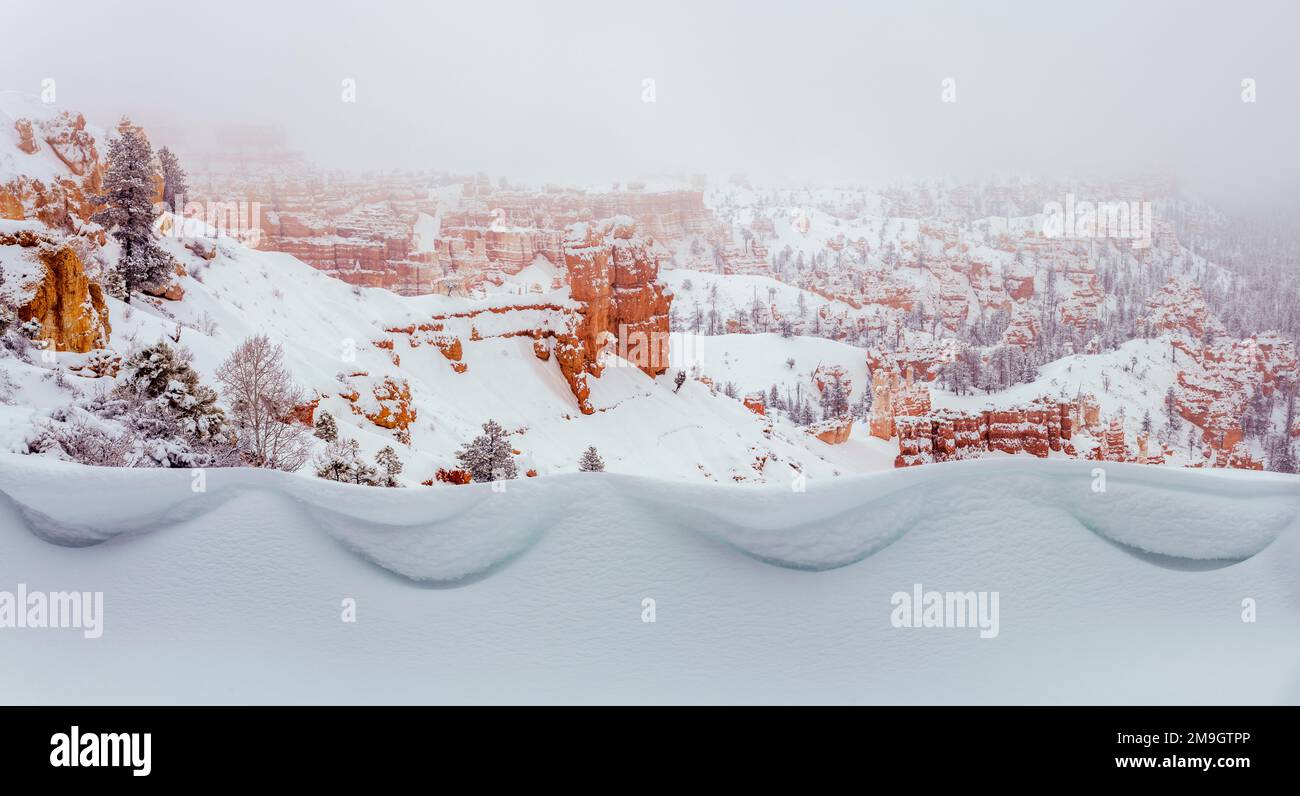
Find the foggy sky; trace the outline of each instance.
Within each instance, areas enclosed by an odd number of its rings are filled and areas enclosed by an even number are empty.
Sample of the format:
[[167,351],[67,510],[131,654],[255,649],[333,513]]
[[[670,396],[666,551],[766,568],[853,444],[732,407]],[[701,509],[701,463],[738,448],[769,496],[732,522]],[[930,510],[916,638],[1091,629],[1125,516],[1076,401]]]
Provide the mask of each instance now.
[[[787,2],[402,2],[85,2],[0,2],[0,86],[39,93],[43,77],[57,80],[58,101],[109,127],[124,113],[146,126],[155,142],[183,150],[203,146],[215,124],[277,124],[314,162],[340,168],[447,168],[539,182],[590,183],[673,173],[747,174],[756,179],[786,183],[859,184],[910,176],[1011,174],[1102,176],[1154,171],[1170,173],[1194,189],[1252,204],[1295,193],[1300,182],[1300,49],[1294,39],[1300,20],[1297,3],[1063,3]],[[1257,103],[1241,102],[1241,80],[1257,80]],[[341,80],[356,80],[357,103],[341,102]],[[957,102],[941,103],[941,80],[955,80]],[[656,102],[641,101],[644,78],[656,80]]]

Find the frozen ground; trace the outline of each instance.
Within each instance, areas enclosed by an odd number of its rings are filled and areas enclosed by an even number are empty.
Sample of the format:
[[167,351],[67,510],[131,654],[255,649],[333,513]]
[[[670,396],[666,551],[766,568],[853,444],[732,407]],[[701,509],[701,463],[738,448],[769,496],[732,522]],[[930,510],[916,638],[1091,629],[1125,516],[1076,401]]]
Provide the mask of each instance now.
[[[1002,459],[967,462],[811,482],[803,494],[779,487],[695,485],[608,474],[575,474],[511,482],[503,493],[484,485],[382,491],[251,470],[207,471],[206,493],[193,493],[189,471],[96,470],[5,454],[0,464],[0,590],[104,591],[104,633],[98,640],[71,629],[0,629],[0,703],[596,702],[1131,703],[1300,702],[1300,478],[1106,464],[1106,492],[1094,492],[1093,462]],[[939,591],[998,591],[999,635],[983,640],[974,628],[894,628],[890,596],[918,584]],[[357,622],[340,621],[342,599],[356,599]],[[1242,622],[1242,600],[1256,600],[1258,622]],[[656,622],[641,621],[645,598],[655,599]]]

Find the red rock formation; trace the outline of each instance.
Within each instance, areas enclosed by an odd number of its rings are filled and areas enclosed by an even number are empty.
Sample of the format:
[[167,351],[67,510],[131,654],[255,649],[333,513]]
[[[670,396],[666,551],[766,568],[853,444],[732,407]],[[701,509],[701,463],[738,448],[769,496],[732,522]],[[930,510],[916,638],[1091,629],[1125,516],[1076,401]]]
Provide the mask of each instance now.
[[441,483],[447,483],[457,485],[464,485],[472,482],[472,476],[467,470],[439,468],[435,474],[436,480]]
[[1017,312],[1013,317],[1003,333],[1002,339],[1003,345],[1016,346],[1026,351],[1032,348],[1039,334],[1039,326],[1037,317],[1028,312]]
[[842,444],[850,438],[853,422],[852,417],[833,418],[817,422],[807,427],[806,431],[820,440],[828,444]]
[[555,352],[561,368],[581,406],[585,405],[588,392],[585,382],[585,374],[600,375],[600,354],[611,341],[616,343],[621,356],[650,376],[662,374],[668,367],[669,306],[672,298],[658,281],[658,260],[652,249],[652,241],[638,235],[631,219],[623,217],[592,224],[578,224],[568,230],[565,241],[565,258],[571,297],[582,304],[572,336],[558,337]]
[[897,418],[919,416],[929,413],[931,406],[929,389],[913,382],[910,369],[902,379],[893,368],[877,367],[872,370],[872,412],[869,422],[869,432],[880,439],[891,439],[896,433],[895,422]]
[[14,262],[26,262],[30,267],[26,274],[10,273],[8,280],[23,279],[25,283],[12,285],[7,297],[17,308],[18,319],[23,322],[35,320],[41,324],[40,336],[58,351],[85,353],[108,344],[110,329],[109,314],[100,285],[88,278],[81,259],[71,244],[47,236],[29,233],[0,234],[0,247],[14,247]]
[[291,414],[294,420],[309,427],[314,426],[314,414],[319,405],[321,398],[318,396],[312,400],[294,407]]
[[1209,342],[1227,333],[1222,324],[1210,311],[1199,286],[1177,278],[1173,278],[1147,300],[1146,313],[1140,320],[1152,337],[1171,332],[1189,334],[1194,340]]
[[[570,224],[621,215],[630,216],[646,234],[672,240],[710,231],[716,224],[699,191],[590,193],[572,190],[515,191],[488,186],[476,179],[466,184],[459,200],[445,201],[431,195],[429,189],[441,181],[433,175],[384,173],[355,176],[324,174],[273,157],[249,173],[242,152],[239,160],[212,174],[193,173],[191,182],[205,191],[194,198],[227,202],[234,196],[260,208],[261,247],[292,255],[351,284],[386,288],[404,294],[448,293],[466,294],[515,274],[541,256],[557,268],[563,264],[563,230]],[[440,225],[420,222],[421,214],[440,219]]]
[[25,154],[35,154],[38,150],[38,146],[36,142],[31,121],[27,119],[18,119],[15,123],[15,129],[19,137],[18,149]]
[[[531,337],[535,356],[547,362],[553,355],[583,414],[591,414],[589,377],[598,378],[603,370],[605,353],[614,353],[652,377],[664,373],[668,364],[668,313],[671,297],[658,281],[658,265],[651,241],[636,234],[635,226],[626,218],[573,227],[566,239],[564,250],[571,300],[562,297],[530,303],[500,304],[432,317],[425,324],[386,329],[391,334],[405,336],[410,349],[426,344],[436,345],[458,373],[466,369],[461,335],[468,328],[470,342],[490,338]],[[454,326],[458,335],[446,330]]]
[[[366,373],[357,373],[348,377],[350,381],[356,380],[360,385],[353,384],[346,390],[339,392],[340,396],[349,401],[353,412],[365,417],[377,426],[395,431],[395,438],[409,445],[410,439],[409,427],[416,418],[416,411],[411,405],[411,395],[409,384],[404,380],[397,380],[387,375],[377,380],[370,379]],[[368,391],[370,396],[363,396],[362,390]]]
[[960,344],[951,338],[941,339],[930,339],[927,334],[914,338],[903,336],[892,350],[877,348],[867,349],[866,359],[869,370],[890,369],[901,375],[911,372],[912,379],[922,382],[929,382],[935,380],[946,365],[954,361],[959,352]]
[[951,409],[937,409],[918,416],[898,416],[893,419],[899,442],[899,454],[894,462],[896,467],[980,457],[991,450],[1011,454],[1026,453],[1042,458],[1057,450],[1073,457],[1077,453],[1070,441],[1072,434],[1072,417],[1078,410],[1074,403],[1047,398],[1041,398],[1025,406],[987,409],[977,413]]
[[[34,218],[57,230],[76,231],[97,209],[90,199],[101,191],[103,172],[94,137],[87,129],[84,117],[64,110],[59,115],[34,124],[28,119],[20,119],[15,122],[19,151],[31,156],[40,151],[40,142],[44,142],[67,169],[67,173],[48,182],[24,176],[18,176],[0,185],[0,218],[15,219]],[[23,163],[14,164],[21,175]]]
[[[1195,339],[1177,338],[1173,341],[1181,368],[1177,374],[1175,395],[1176,407],[1180,416],[1203,429],[1203,439],[1214,451],[1218,462],[1244,461],[1243,457],[1232,454],[1243,436],[1241,421],[1250,400],[1257,390],[1268,396],[1280,385],[1300,379],[1300,368],[1293,343],[1274,333],[1265,333],[1240,340],[1222,340],[1212,345],[1200,345]],[[1213,336],[1217,319],[1200,318]]]
[[756,392],[745,395],[742,401],[744,406],[752,412],[761,416],[765,416],[766,404],[766,400],[763,392]]
[[820,395],[834,382],[839,382],[843,389],[846,397],[851,393],[852,381],[843,367],[839,365],[819,365],[812,372],[812,381]]

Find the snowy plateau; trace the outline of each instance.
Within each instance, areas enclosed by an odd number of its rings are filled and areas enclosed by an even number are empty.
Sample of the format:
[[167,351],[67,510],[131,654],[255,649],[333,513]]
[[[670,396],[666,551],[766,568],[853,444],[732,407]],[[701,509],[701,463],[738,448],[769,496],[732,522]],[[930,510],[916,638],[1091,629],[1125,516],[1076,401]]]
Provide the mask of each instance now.
[[[1200,206],[1157,203],[1151,248],[1137,252],[1114,241],[1045,240],[1034,232],[1048,188],[901,193],[765,191],[737,184],[561,192],[507,190],[439,176],[413,198],[391,185],[336,186],[289,174],[267,196],[264,241],[231,236],[200,214],[158,211],[151,234],[175,268],[127,302],[110,281],[123,245],[91,216],[112,135],[74,112],[0,91],[0,299],[10,316],[0,357],[0,594],[95,595],[95,634],[53,621],[0,621],[0,703],[1300,703],[1300,476],[1294,475],[1296,353],[1291,333],[1242,321],[1243,276],[1179,241],[1185,227],[1210,240],[1221,217]],[[176,440],[150,438],[104,408],[150,345],[173,346],[199,384],[217,386],[231,353],[257,334],[282,347],[284,368],[304,398],[281,418],[304,434],[311,459],[284,469],[205,459]],[[395,452],[390,488],[328,477],[319,421],[327,414],[361,462]],[[898,594],[979,595],[974,622],[893,621]],[[491,420],[501,427],[516,478],[485,481],[456,455]],[[234,418],[225,392],[212,398]]]

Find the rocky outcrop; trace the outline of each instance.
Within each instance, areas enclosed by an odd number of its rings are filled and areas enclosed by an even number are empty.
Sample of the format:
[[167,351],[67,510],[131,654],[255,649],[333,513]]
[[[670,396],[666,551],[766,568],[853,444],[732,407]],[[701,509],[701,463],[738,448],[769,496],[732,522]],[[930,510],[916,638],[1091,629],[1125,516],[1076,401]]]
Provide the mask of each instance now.
[[987,409],[977,412],[941,408],[918,416],[901,416],[894,418],[899,444],[899,453],[894,463],[898,467],[982,457],[991,451],[1012,454],[1026,453],[1044,459],[1054,450],[1073,457],[1077,453],[1072,443],[1074,418],[1078,411],[1077,403],[1041,397],[1028,405]]
[[15,119],[14,128],[18,138],[17,151],[23,155],[34,156],[46,148],[61,162],[67,172],[40,180],[26,175],[21,160],[15,164],[19,176],[0,184],[0,219],[37,219],[56,231],[76,231],[97,209],[90,199],[101,190],[103,171],[94,135],[88,130],[83,115],[63,110],[54,116],[35,122],[26,118]]
[[107,346],[110,332],[109,312],[100,285],[89,278],[81,258],[71,243],[28,232],[15,234],[0,234],[0,246],[11,250],[11,255],[4,258],[8,266],[4,275],[4,301],[14,307],[19,321],[40,323],[39,338],[47,341],[57,351],[84,353]]
[[1173,278],[1148,299],[1145,314],[1139,321],[1151,337],[1166,333],[1188,334],[1194,340],[1208,343],[1225,335],[1226,331],[1222,324],[1209,310],[1200,287],[1184,280]]
[[633,221],[624,218],[574,226],[567,234],[564,249],[569,297],[554,293],[531,302],[511,302],[503,298],[473,309],[432,316],[422,323],[386,329],[395,338],[378,343],[387,346],[404,336],[406,347],[435,346],[458,373],[467,369],[465,340],[472,342],[492,338],[531,337],[534,356],[543,361],[555,360],[583,414],[593,414],[588,378],[599,378],[612,353],[651,376],[662,374],[668,366],[668,311],[672,297],[658,280],[658,263],[651,240],[638,234]]
[[14,126],[19,138],[18,149],[25,154],[31,155],[36,153],[39,149],[36,142],[32,124],[30,120],[24,118],[16,120]]
[[1002,340],[1003,345],[1014,346],[1026,351],[1032,348],[1040,333],[1038,320],[1034,315],[1028,312],[1016,312],[1003,333]]
[[406,444],[410,443],[410,426],[416,418],[416,411],[411,405],[411,394],[409,385],[405,380],[387,376],[372,378],[366,372],[352,374],[347,377],[348,387],[338,394],[349,402],[353,413],[364,416],[376,426],[395,431],[394,437]]
[[585,374],[599,376],[603,366],[602,355],[611,344],[618,355],[652,377],[664,373],[668,367],[669,323],[668,314],[672,296],[658,280],[658,260],[650,240],[638,234],[635,222],[625,216],[590,224],[576,224],[566,231],[564,255],[571,298],[582,305],[573,334],[557,340],[555,355],[581,406],[586,402]]
[[[259,210],[258,217],[244,220],[260,229],[259,247],[290,254],[351,284],[385,288],[407,295],[435,293],[465,295],[503,282],[542,257],[558,270],[563,265],[564,230],[571,224],[624,215],[633,219],[644,233],[664,240],[711,232],[716,224],[700,190],[651,192],[640,190],[593,192],[549,187],[541,191],[522,191],[493,186],[475,177],[467,178],[458,198],[437,198],[429,189],[445,185],[445,177],[428,174],[386,172],[360,175],[326,174],[292,161],[291,153],[268,151],[266,161],[250,169],[246,151],[209,175],[194,171],[191,182],[206,189],[192,198],[224,203],[236,197]],[[536,284],[544,292],[555,285]]]
[[872,405],[869,427],[870,434],[881,439],[891,440],[896,434],[895,419],[899,417],[916,417],[928,414],[931,407],[929,388],[913,382],[911,370],[901,377],[895,369],[887,367],[877,367],[872,370]]
[[813,384],[817,390],[819,395],[823,394],[833,383],[838,382],[842,388],[846,398],[852,391],[852,380],[847,374],[846,370],[841,365],[823,365],[819,364],[814,370],[811,377]]
[[[1239,340],[1222,339],[1211,345],[1200,345],[1196,338],[1176,337],[1173,342],[1180,368],[1176,376],[1175,404],[1180,416],[1203,429],[1203,440],[1223,460],[1242,459],[1242,454],[1233,452],[1243,438],[1242,420],[1249,402],[1257,391],[1266,396],[1274,394],[1279,385],[1300,379],[1295,344],[1275,333],[1263,333]],[[1217,320],[1210,318],[1211,323],[1205,327],[1213,332]]]
[[873,348],[867,350],[866,357],[867,366],[871,372],[883,369],[891,370],[901,377],[910,372],[912,379],[919,382],[930,382],[937,378],[947,364],[954,362],[962,346],[952,338],[935,339],[927,335],[900,335],[896,344],[891,349]]
[[832,418],[817,422],[807,427],[806,432],[827,444],[841,444],[847,441],[852,433],[853,418],[847,416],[839,418]]

